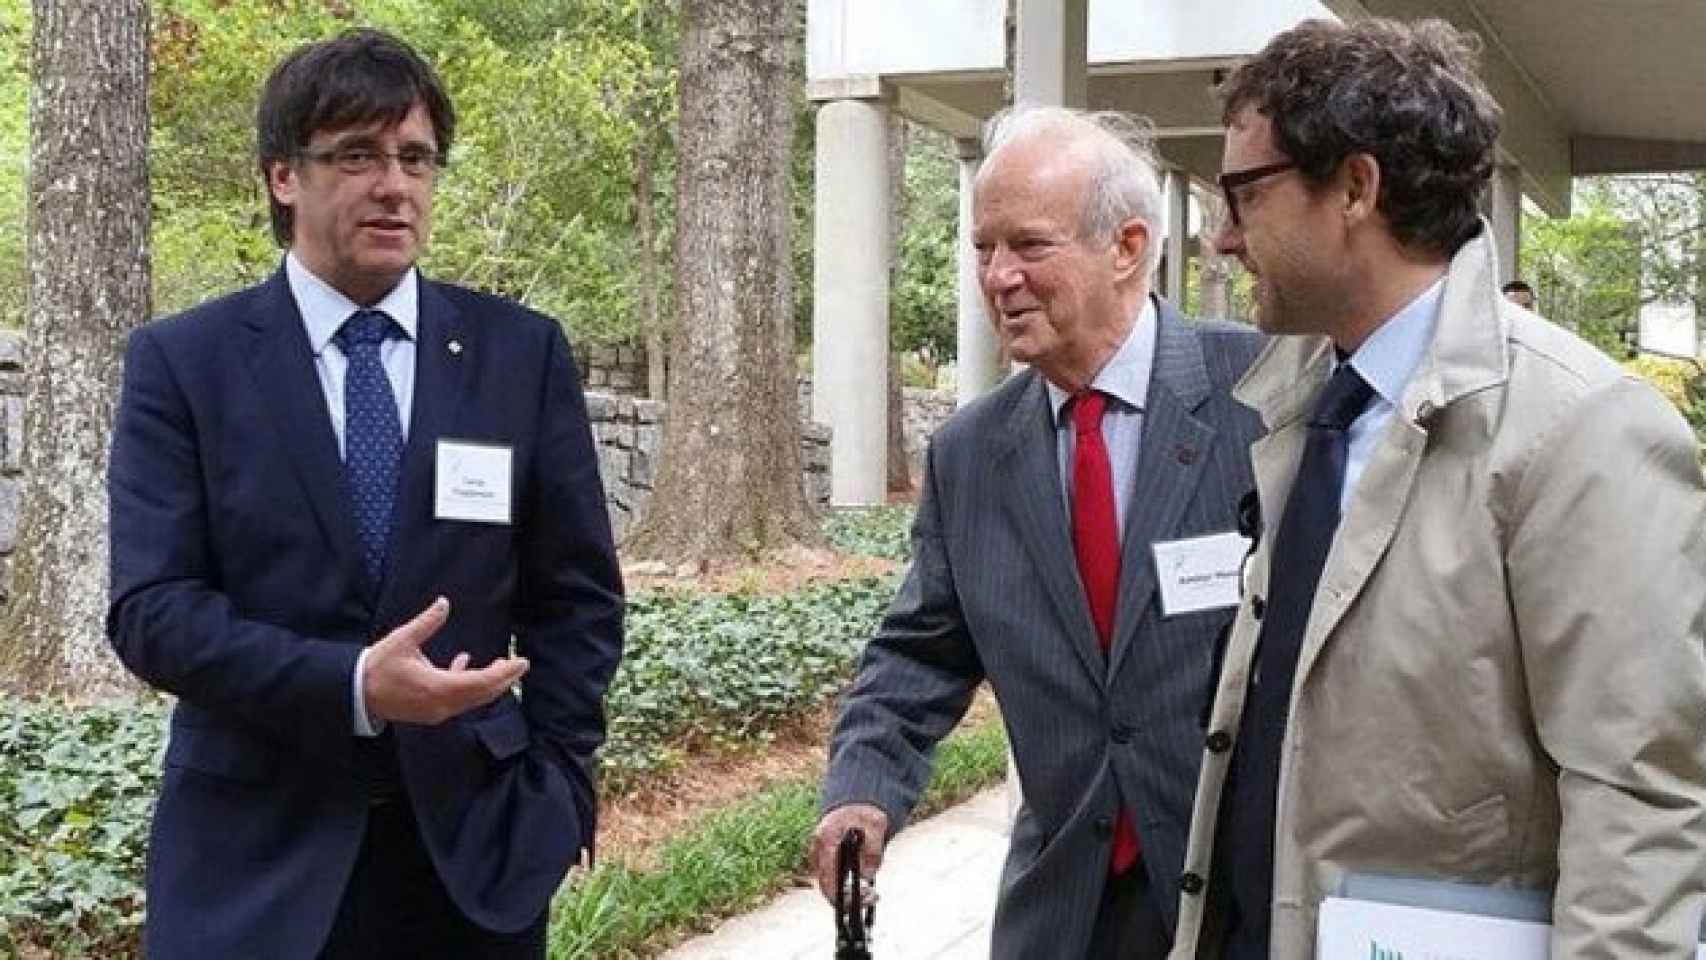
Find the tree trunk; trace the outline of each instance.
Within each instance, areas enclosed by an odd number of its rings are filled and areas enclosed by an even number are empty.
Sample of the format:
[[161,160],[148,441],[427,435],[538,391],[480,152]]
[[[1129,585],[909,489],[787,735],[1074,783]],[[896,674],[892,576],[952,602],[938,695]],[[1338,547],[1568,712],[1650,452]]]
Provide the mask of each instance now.
[[149,185],[147,169],[147,9],[145,0],[35,0],[33,8],[31,123],[32,140],[28,231],[29,301],[27,310],[24,486],[18,545],[11,571],[14,589],[3,633],[5,672],[32,690],[84,698],[108,697],[136,688],[104,640],[108,563],[106,474],[109,431],[119,381],[123,335],[149,315]]
[[796,21],[791,0],[689,0],[683,3],[675,251],[676,324],[659,480],[648,510],[625,545],[631,557],[697,566],[752,559],[769,550],[819,538],[802,485],[799,419],[793,365],[790,162],[794,120]]
[[[666,364],[667,336],[661,311],[660,282],[656,230],[654,162],[659,150],[658,118],[655,114],[655,102],[649,91],[659,82],[654,65],[646,84],[648,94],[640,98],[640,134],[637,140],[635,181],[637,231],[640,249],[641,291],[644,339],[647,362],[647,396],[652,400],[661,402],[667,399]],[[645,4],[638,4],[635,11],[636,38],[646,37]]]
[[660,278],[657,263],[653,170],[655,139],[650,132],[641,132],[636,149],[636,170],[635,174],[637,231],[640,250],[639,261],[644,340],[647,362],[647,396],[654,401],[666,401],[666,374],[665,353],[667,342],[661,313],[659,292]]
[[[899,328],[892,314],[898,303],[892,292],[897,286],[901,262],[899,242],[906,216],[906,159],[909,143],[909,131],[906,118],[897,112],[890,112],[887,166],[891,193],[889,223],[890,261],[888,275],[891,294],[889,301],[891,313],[889,327],[891,332]],[[906,493],[912,490],[904,433],[903,353],[890,349],[887,367],[887,492]]]

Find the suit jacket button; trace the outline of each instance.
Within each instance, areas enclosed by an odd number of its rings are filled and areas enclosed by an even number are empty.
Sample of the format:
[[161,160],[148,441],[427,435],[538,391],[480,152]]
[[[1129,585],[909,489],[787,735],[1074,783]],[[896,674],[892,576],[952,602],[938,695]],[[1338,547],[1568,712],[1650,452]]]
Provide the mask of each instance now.
[[1206,740],[1206,746],[1209,751],[1216,754],[1223,753],[1230,748],[1232,741],[1230,734],[1223,730],[1218,730],[1209,734]]
[[1265,613],[1265,602],[1260,595],[1253,595],[1251,601],[1251,611],[1254,618],[1259,621],[1262,619]]
[[1202,876],[1194,872],[1186,872],[1180,877],[1179,884],[1180,888],[1186,895],[1197,895],[1204,889],[1205,883]]
[[1097,835],[1104,838],[1111,835],[1113,828],[1113,821],[1111,817],[1107,816],[1097,817],[1094,823],[1094,829]]
[[1111,731],[1111,738],[1114,743],[1123,745],[1129,743],[1133,736],[1133,729],[1128,725],[1122,723],[1114,725]]

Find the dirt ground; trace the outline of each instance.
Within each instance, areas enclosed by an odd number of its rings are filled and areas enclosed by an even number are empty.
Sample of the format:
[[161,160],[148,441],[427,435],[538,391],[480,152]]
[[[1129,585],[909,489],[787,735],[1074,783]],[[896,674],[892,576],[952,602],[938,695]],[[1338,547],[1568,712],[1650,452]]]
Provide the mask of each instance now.
[[[834,719],[833,707],[826,708],[782,731],[767,745],[736,750],[708,748],[689,755],[676,767],[622,797],[607,802],[599,814],[600,857],[642,868],[651,865],[657,847],[693,820],[774,783],[820,777],[827,758],[827,742]],[[791,592],[818,582],[884,575],[901,565],[888,559],[840,553],[828,548],[795,547],[760,563],[719,571],[671,570],[660,564],[624,565],[623,573],[627,591],[661,590],[761,594]],[[995,709],[986,692],[975,701],[970,716],[981,717]]]
[[625,564],[622,570],[627,591],[660,590],[685,590],[720,593],[776,593],[793,591],[814,582],[867,577],[885,574],[901,566],[896,561],[870,556],[840,553],[830,548],[793,547],[762,563],[707,573],[689,570],[673,571],[660,564]]
[[[656,850],[686,824],[774,783],[821,776],[827,757],[827,743],[834,717],[831,708],[825,710],[781,734],[768,746],[738,752],[704,753],[687,758],[677,769],[629,795],[606,804],[599,818],[600,857],[643,869],[653,865]],[[977,722],[996,713],[995,701],[986,688],[979,693],[963,722]]]

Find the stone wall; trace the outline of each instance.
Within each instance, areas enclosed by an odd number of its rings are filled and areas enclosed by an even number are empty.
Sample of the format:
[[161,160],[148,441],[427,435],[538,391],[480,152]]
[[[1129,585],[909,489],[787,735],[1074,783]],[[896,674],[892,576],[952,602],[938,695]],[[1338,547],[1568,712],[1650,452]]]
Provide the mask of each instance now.
[[[904,446],[908,459],[909,475],[915,488],[921,479],[925,454],[930,436],[955,412],[956,404],[954,392],[905,387],[903,393],[902,425]],[[797,380],[798,400],[803,416],[809,415],[812,403],[812,379],[803,375]]]
[[[643,512],[653,492],[666,406],[659,402],[589,389],[586,395],[611,524],[618,540]],[[829,503],[830,430],[822,425],[803,420],[801,427],[802,481],[807,497],[821,508]]]
[[647,356],[643,347],[633,346],[590,345],[576,348],[576,361],[580,369],[583,386],[589,391],[634,396],[645,396],[648,388]]
[[[644,352],[634,348],[593,348],[583,365],[583,376],[604,380],[603,387],[589,387],[586,394],[611,521],[618,538],[644,509],[653,490],[665,405],[623,393],[636,386],[643,393],[645,381]],[[0,572],[15,547],[22,491],[24,419],[23,341],[21,332],[0,330]],[[909,388],[905,392],[906,444],[916,484],[928,435],[954,410],[952,395]],[[829,503],[830,428],[802,418],[801,450],[803,465],[802,481],[808,498],[822,508]],[[810,382],[801,382],[801,410],[809,415]]]
[[924,458],[930,436],[956,411],[955,398],[952,392],[903,387],[903,439],[908,459],[911,480],[916,488],[922,477]]

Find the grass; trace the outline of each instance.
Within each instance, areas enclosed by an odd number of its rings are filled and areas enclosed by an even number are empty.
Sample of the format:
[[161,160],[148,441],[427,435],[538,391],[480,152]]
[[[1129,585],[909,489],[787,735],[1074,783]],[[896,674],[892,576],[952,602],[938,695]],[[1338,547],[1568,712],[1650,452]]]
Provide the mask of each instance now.
[[[808,839],[817,819],[817,782],[815,778],[775,784],[706,818],[702,824],[665,843],[656,870],[642,871],[619,864],[604,864],[571,882],[554,903],[549,943],[551,960],[653,957],[672,944],[724,918],[759,905],[803,873]],[[999,717],[992,716],[962,729],[944,741],[937,752],[934,775],[915,816],[924,816],[949,806],[1000,780],[1006,770],[1006,739]]]

